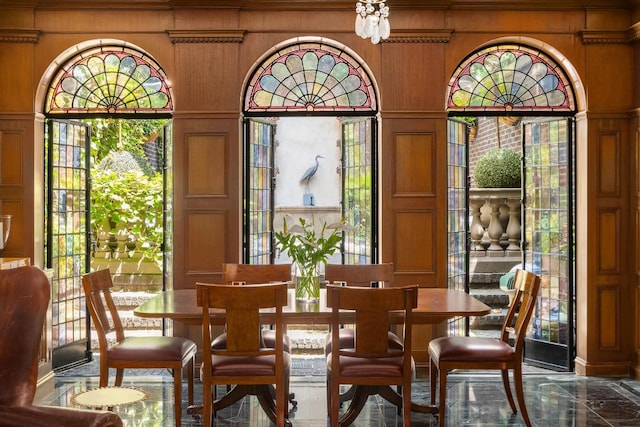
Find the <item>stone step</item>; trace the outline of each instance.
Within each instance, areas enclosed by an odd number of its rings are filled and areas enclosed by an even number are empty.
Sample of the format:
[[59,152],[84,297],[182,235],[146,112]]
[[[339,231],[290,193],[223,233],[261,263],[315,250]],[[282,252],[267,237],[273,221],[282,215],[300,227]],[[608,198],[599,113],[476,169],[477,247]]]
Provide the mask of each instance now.
[[509,298],[506,292],[505,292],[500,289],[490,289],[484,288],[476,289],[474,288],[469,291],[470,295],[474,297],[484,303],[493,308],[500,309],[508,307],[509,303]]

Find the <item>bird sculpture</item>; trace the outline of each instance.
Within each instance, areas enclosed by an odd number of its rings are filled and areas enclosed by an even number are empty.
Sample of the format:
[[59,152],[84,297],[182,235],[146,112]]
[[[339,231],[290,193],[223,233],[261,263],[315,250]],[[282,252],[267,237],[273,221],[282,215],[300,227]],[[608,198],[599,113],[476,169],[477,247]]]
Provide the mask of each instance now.
[[300,183],[304,182],[305,184],[305,192],[309,194],[309,183],[310,179],[314,176],[317,171],[319,164],[318,158],[324,158],[324,156],[320,155],[316,155],[315,160],[315,164],[307,169],[303,175],[300,180]]

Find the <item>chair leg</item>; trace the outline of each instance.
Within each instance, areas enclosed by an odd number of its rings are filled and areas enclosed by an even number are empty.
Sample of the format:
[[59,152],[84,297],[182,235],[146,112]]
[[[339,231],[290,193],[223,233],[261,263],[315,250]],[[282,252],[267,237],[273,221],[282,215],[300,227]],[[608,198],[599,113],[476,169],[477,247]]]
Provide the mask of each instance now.
[[445,369],[440,368],[439,373],[439,427],[445,427],[445,412],[446,408],[445,404],[446,398],[445,400],[446,392],[446,378],[448,373],[449,372]]
[[108,381],[109,369],[106,362],[106,358],[101,358],[100,363],[100,386],[101,388],[109,386],[108,385]]
[[531,427],[531,423],[529,417],[526,407],[524,398],[522,378],[522,368],[521,363],[516,363],[514,370],[514,381],[518,403],[520,407],[521,414],[527,426],[527,427]]
[[188,401],[189,405],[193,405],[194,397],[194,375],[195,359],[195,355],[190,361],[187,366],[188,393]]
[[120,387],[122,383],[123,379],[123,375],[124,369],[116,369],[116,375],[115,382],[115,386]]
[[508,373],[508,369],[502,369],[501,371],[502,375],[502,379],[506,394],[513,413],[516,414],[517,412],[517,408],[516,408],[511,389]]
[[203,427],[211,427],[212,423],[212,406],[214,397],[212,394],[212,385],[207,381],[203,381]]
[[433,360],[431,358],[430,361],[430,368],[429,372],[430,382],[430,403],[432,406],[435,405],[436,389],[436,381],[437,369],[435,364]]
[[176,427],[181,427],[181,402],[182,404],[181,391],[182,383],[181,374],[182,372],[180,368],[173,368],[174,386],[174,401],[175,423]]

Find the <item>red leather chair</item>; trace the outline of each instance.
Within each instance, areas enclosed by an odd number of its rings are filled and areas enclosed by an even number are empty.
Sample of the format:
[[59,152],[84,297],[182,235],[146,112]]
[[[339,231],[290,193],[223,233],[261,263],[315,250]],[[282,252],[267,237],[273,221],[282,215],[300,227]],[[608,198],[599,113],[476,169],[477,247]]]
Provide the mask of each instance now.
[[[180,337],[156,336],[134,337],[126,338],[118,312],[109,290],[114,286],[108,268],[84,275],[82,281],[88,307],[99,339],[100,355],[100,387],[106,387],[108,383],[109,368],[116,368],[115,386],[120,386],[123,378],[123,372],[125,368],[149,369],[166,368],[173,370],[174,385],[175,415],[176,427],[181,427],[181,413],[182,369],[187,365],[188,383],[188,403],[193,405],[193,389],[194,365],[197,348],[196,343],[188,339]],[[107,340],[107,334],[115,333],[116,343],[109,347]]]
[[109,411],[98,411],[48,406],[32,405],[35,396],[41,345],[41,336],[50,297],[50,284],[44,272],[36,267],[31,266],[0,271],[0,427],[50,427],[54,426],[77,427],[121,427],[123,423],[119,416]]
[[[455,369],[500,370],[508,400],[513,413],[517,413],[509,382],[509,369],[513,370],[514,381],[518,403],[524,420],[527,426],[531,425],[525,405],[522,380],[522,362],[525,334],[535,306],[540,287],[541,277],[524,270],[517,270],[514,281],[516,292],[503,323],[500,339],[485,337],[443,337],[434,339],[429,343],[431,404],[435,404],[436,388],[436,380],[439,379],[439,422],[441,427],[445,426],[445,413],[446,379],[449,371]],[[511,342],[511,335],[515,336]]]

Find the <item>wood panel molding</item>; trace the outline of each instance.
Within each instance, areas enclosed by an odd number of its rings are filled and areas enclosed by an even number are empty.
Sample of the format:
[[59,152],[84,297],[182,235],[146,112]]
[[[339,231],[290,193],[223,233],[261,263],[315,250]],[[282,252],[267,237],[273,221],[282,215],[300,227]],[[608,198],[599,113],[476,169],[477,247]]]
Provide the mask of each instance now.
[[185,271],[187,275],[193,275],[214,274],[219,273],[221,267],[225,259],[226,240],[227,216],[224,211],[190,211],[185,214],[186,239],[183,250],[185,254]]
[[[434,210],[398,210],[395,213],[394,253],[395,255],[393,260],[396,272],[400,274],[407,272],[414,273],[418,273],[435,274],[436,258],[435,232],[436,226],[436,216]],[[420,258],[415,254],[421,254]]]
[[618,351],[620,348],[620,343],[619,328],[621,323],[619,318],[620,308],[620,295],[619,286],[614,285],[598,286],[597,305],[598,326],[599,348],[602,351]]
[[598,137],[598,146],[599,152],[597,157],[598,167],[598,193],[599,197],[620,197],[621,192],[620,183],[621,160],[620,153],[620,131],[600,131]]
[[23,150],[24,130],[0,130],[0,185],[24,185],[23,166]]
[[189,134],[186,136],[187,164],[185,169],[187,174],[187,197],[227,197],[226,169],[226,135],[222,134]]
[[599,242],[598,249],[599,253],[598,260],[598,274],[604,274],[608,275],[621,273],[620,268],[620,238],[622,237],[620,233],[620,209],[616,208],[602,208],[597,210],[597,227],[596,234]]
[[395,168],[396,172],[394,182],[394,197],[423,196],[434,197],[436,192],[436,144],[435,132],[426,132],[424,133],[396,133],[394,137],[395,145]]

